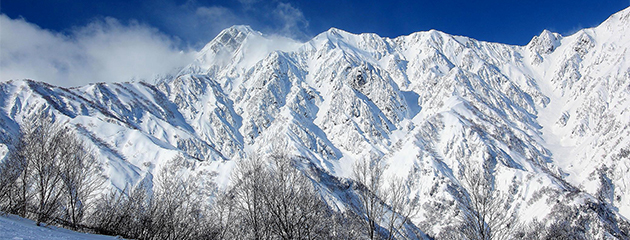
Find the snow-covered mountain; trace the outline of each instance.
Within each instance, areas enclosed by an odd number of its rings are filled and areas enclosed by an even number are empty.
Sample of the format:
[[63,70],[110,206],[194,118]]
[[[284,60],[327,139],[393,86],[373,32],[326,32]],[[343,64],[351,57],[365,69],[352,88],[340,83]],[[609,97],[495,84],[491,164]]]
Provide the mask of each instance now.
[[433,30],[390,39],[373,34],[354,34],[333,28],[304,43],[260,33],[246,26],[234,26],[223,31],[200,51],[198,57],[175,78],[164,80],[156,84],[134,83],[95,84],[69,89],[29,80],[11,81],[0,84],[0,142],[10,146],[25,118],[44,112],[72,126],[96,151],[113,187],[151,183],[153,174],[179,153],[189,158],[191,171],[211,170],[218,174],[214,180],[219,186],[227,186],[235,162],[252,154],[280,147],[309,161],[303,164],[317,170],[313,179],[335,177],[343,181],[318,181],[321,192],[331,206],[344,210],[349,203],[334,183],[344,183],[352,177],[352,164],[359,159],[376,158],[387,165],[385,176],[413,176],[414,184],[408,194],[420,194],[423,208],[412,222],[429,235],[436,236],[453,223],[462,187],[459,179],[465,167],[486,164],[491,166],[495,188],[509,195],[513,201],[510,211],[517,212],[521,221],[560,219],[570,222],[588,221],[588,232],[596,238],[626,238],[630,213],[630,66],[630,7],[612,16],[598,27],[581,30],[570,36],[544,31],[524,47],[486,42]]

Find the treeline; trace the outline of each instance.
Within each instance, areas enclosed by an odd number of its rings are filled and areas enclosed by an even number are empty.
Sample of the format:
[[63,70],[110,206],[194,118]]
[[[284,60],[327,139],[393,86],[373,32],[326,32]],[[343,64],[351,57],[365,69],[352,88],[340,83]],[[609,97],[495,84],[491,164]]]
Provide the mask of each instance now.
[[58,223],[76,229],[83,222],[88,205],[92,200],[97,189],[105,181],[99,174],[99,169],[95,157],[70,130],[45,118],[36,118],[35,120],[25,122],[18,140],[13,149],[0,165],[0,210],[35,220],[38,225],[45,223]]
[[20,131],[20,135],[9,155],[0,164],[0,210],[4,213],[12,214],[35,220],[38,225],[57,225],[80,231],[110,235],[115,235],[133,239],[357,239],[369,234],[363,230],[361,218],[352,211],[341,212],[332,210],[315,187],[312,180],[296,169],[295,159],[278,152],[266,157],[252,157],[238,162],[231,178],[232,186],[220,192],[212,182],[212,174],[198,175],[184,170],[188,161],[179,156],[171,160],[154,175],[152,180],[120,190],[108,190],[103,187],[105,179],[93,153],[70,129],[45,117],[40,117],[24,123]]
[[[423,234],[410,220],[420,213],[420,195],[410,192],[417,180],[401,177],[385,177],[386,167],[377,157],[357,161],[353,169],[353,181],[348,181],[347,189],[340,189],[343,200],[316,188],[319,174],[309,173],[308,165],[300,164],[300,159],[286,155],[279,147],[272,147],[274,152],[265,156],[254,155],[238,162],[232,174],[231,185],[220,191],[213,182],[213,173],[189,171],[191,163],[181,156],[171,159],[154,174],[153,178],[136,186],[120,190],[107,190],[103,188],[105,179],[93,153],[67,128],[46,118],[37,118],[24,124],[19,139],[10,153],[0,164],[0,211],[35,220],[39,224],[53,224],[80,231],[119,236],[132,239],[411,239],[432,238]],[[537,222],[527,225],[520,224],[513,212],[510,197],[495,190],[491,166],[468,164],[458,176],[461,186],[457,191],[459,211],[455,224],[444,229],[437,239],[587,239],[587,230],[562,220],[550,225]]]
[[[351,229],[344,229],[345,223],[351,220],[330,210],[327,204],[322,201],[312,183],[291,165],[291,159],[284,156],[273,156],[267,161],[257,158],[251,158],[238,164],[233,175],[233,186],[223,191],[217,191],[214,186],[196,186],[189,183],[198,181],[197,176],[183,177],[174,167],[164,168],[157,174],[152,194],[148,194],[150,189],[141,185],[132,191],[113,192],[98,200],[93,217],[88,221],[92,229],[99,233],[137,239],[352,239],[361,238]],[[182,158],[178,157],[170,162],[185,162]],[[213,195],[208,198],[208,192]]]

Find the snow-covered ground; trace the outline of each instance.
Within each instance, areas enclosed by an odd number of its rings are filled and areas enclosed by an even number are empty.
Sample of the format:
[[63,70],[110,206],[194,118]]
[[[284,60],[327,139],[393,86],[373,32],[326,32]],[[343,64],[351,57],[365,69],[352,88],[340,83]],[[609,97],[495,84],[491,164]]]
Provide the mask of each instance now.
[[5,240],[85,240],[105,240],[122,239],[116,237],[75,232],[70,230],[51,226],[37,226],[35,222],[31,220],[22,218],[14,215],[0,215],[0,239]]

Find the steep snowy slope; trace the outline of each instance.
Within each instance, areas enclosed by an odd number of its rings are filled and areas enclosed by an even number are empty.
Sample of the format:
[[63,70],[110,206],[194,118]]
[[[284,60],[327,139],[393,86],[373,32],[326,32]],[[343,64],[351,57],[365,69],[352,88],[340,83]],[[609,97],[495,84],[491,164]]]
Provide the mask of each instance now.
[[630,11],[627,9],[613,16],[596,28],[582,30],[569,37],[555,39],[553,45],[557,45],[555,49],[541,56],[543,60],[539,65],[530,67],[545,86],[545,94],[552,99],[549,106],[541,111],[539,123],[543,126],[543,136],[546,146],[552,151],[554,164],[561,169],[565,179],[599,199],[617,208],[622,215],[630,218],[630,201],[628,193],[630,180],[630,164],[629,160],[630,142],[630,103],[628,99],[630,91],[630,66],[628,62],[630,42]]
[[[587,222],[585,231],[596,238],[628,238],[630,211],[630,117],[630,60],[630,8],[612,16],[598,27],[582,30],[570,36],[544,31],[524,47],[478,41],[433,30],[390,39],[373,34],[354,34],[333,28],[304,43],[265,35],[245,26],[234,26],[223,31],[200,51],[198,58],[174,78],[153,85],[145,83],[94,84],[78,88],[66,89],[28,80],[7,82],[0,85],[0,140],[10,147],[25,119],[44,113],[73,126],[95,148],[113,186],[118,188],[152,182],[152,175],[178,153],[189,158],[191,172],[215,171],[218,186],[226,186],[235,161],[257,152],[265,152],[278,147],[309,160],[303,164],[312,168],[313,179],[351,178],[354,161],[367,158],[377,159],[387,166],[386,176],[409,176],[413,184],[407,194],[420,194],[423,208],[412,222],[430,236],[438,236],[453,224],[468,190],[462,185],[463,175],[468,169],[485,167],[495,188],[509,196],[511,203],[505,211],[516,213],[523,222],[564,220],[582,226]],[[329,203],[339,209],[354,209],[332,180],[318,183]]]
[[[104,166],[104,173],[115,187],[122,189],[130,184],[133,186],[145,179],[151,180],[151,172],[160,167],[162,163],[180,153],[202,164],[210,164],[214,162],[205,160],[223,160],[227,159],[219,149],[223,148],[220,142],[215,143],[202,132],[196,132],[179,111],[177,105],[170,101],[167,96],[154,86],[144,83],[94,84],[74,89],[61,88],[42,83],[28,80],[24,81],[11,81],[1,85],[3,99],[2,112],[2,138],[7,145],[11,145],[18,135],[19,124],[32,117],[44,116],[53,116],[57,120],[73,126],[79,134],[97,153]],[[213,116],[213,112],[207,114]]]

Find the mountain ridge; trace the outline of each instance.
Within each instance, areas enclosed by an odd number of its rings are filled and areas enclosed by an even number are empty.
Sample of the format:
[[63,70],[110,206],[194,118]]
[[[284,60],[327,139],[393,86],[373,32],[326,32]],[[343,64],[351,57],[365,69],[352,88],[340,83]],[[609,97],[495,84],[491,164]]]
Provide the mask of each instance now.
[[[593,224],[586,232],[600,238],[629,236],[622,228],[630,216],[629,178],[630,166],[630,108],[627,103],[630,92],[630,62],[627,61],[629,8],[613,15],[597,27],[581,30],[570,36],[544,31],[524,46],[485,42],[432,30],[393,38],[382,38],[375,34],[354,34],[333,28],[304,43],[280,37],[265,35],[246,26],[235,26],[222,31],[199,52],[198,58],[175,77],[153,85],[144,82],[130,83],[94,84],[68,89],[32,81],[12,81],[1,83],[1,142],[10,147],[23,120],[43,112],[75,127],[80,136],[96,150],[113,187],[120,189],[146,181],[170,159],[181,153],[198,169],[217,172],[216,182],[223,187],[229,184],[230,173],[236,161],[256,153],[264,154],[279,146],[291,154],[304,157],[317,170],[340,179],[352,179],[352,164],[359,159],[380,159],[387,167],[385,176],[411,175],[417,183],[408,193],[422,196],[423,211],[412,223],[431,236],[440,236],[459,212],[458,191],[466,191],[460,183],[461,174],[467,167],[488,164],[492,167],[494,187],[514,197],[514,204],[508,211],[516,212],[522,221],[565,218],[557,209],[575,209]],[[329,204],[345,210],[350,204],[331,190]],[[598,211],[585,209],[590,204],[598,206]],[[334,188],[320,183],[322,189]]]

